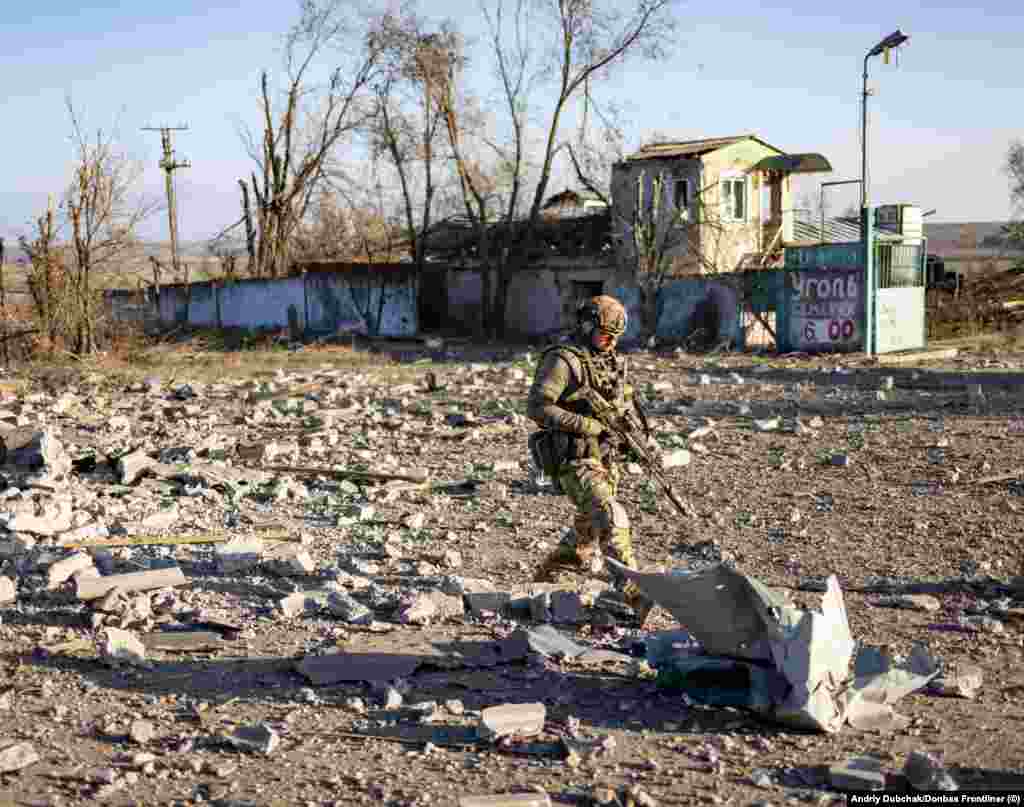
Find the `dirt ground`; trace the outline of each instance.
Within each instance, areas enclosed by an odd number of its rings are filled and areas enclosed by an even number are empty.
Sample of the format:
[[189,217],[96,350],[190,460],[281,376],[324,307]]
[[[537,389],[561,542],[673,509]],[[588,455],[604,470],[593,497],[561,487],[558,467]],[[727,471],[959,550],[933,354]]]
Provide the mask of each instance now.
[[[279,353],[255,368],[235,355],[198,350],[171,368],[154,354],[142,370],[11,378],[3,412],[40,418],[58,430],[72,459],[95,448],[100,468],[72,482],[77,503],[126,497],[129,514],[177,501],[181,519],[166,535],[271,522],[306,535],[318,572],[305,580],[217,569],[213,546],[132,548],[115,553],[119,572],[145,569],[171,557],[189,580],[175,591],[178,623],[212,624],[224,638],[213,650],[150,653],[147,667],[111,666],[96,655],[90,608],[64,589],[45,592],[45,541],[27,559],[7,558],[0,572],[19,581],[18,601],[0,607],[0,747],[30,742],[40,760],[0,776],[0,805],[458,805],[461,795],[543,791],[557,804],[599,804],[605,789],[637,784],[657,805],[827,803],[839,797],[824,780],[826,767],[863,753],[879,758],[892,788],[907,788],[899,773],[910,750],[938,752],[962,788],[1024,788],[1024,620],[1024,592],[1010,582],[1024,571],[1024,395],[1019,383],[1020,353],[973,352],[939,365],[880,366],[862,357],[761,357],[644,351],[631,354],[635,385],[645,396],[658,439],[667,452],[688,448],[691,462],[666,472],[699,515],[685,522],[640,474],[626,474],[622,499],[634,522],[641,567],[686,567],[718,558],[816,608],[812,582],[834,573],[842,585],[855,639],[902,654],[921,641],[946,665],[973,663],[985,672],[975,699],[913,693],[897,705],[911,723],[896,732],[800,733],[761,721],[738,709],[710,709],[660,690],[639,664],[581,663],[538,657],[466,665],[452,662],[452,650],[489,646],[530,621],[498,615],[458,616],[421,625],[400,624],[395,606],[410,590],[437,585],[439,570],[416,564],[457,549],[463,578],[488,578],[499,591],[524,591],[540,558],[571,522],[571,505],[529,483],[523,404],[538,350],[458,345],[445,354],[397,348],[359,357],[326,349]],[[345,488],[292,475],[297,495],[228,497],[165,486],[134,493],[103,473],[104,458],[135,445],[156,452],[215,432],[249,443],[258,438],[296,446],[283,465],[423,467],[433,480],[476,480],[477,484],[436,492]],[[315,686],[295,669],[296,661],[337,648],[353,653],[382,650],[428,658],[395,685],[408,705],[459,700],[427,722],[385,707],[386,686],[352,682]],[[378,588],[372,625],[350,625],[322,611],[285,619],[275,604],[283,597],[333,579],[356,559]],[[558,628],[583,644],[642,656],[644,634],[678,626],[658,608],[642,633],[630,617],[593,607],[581,624]],[[547,705],[544,732],[527,740],[482,745],[472,739],[478,710],[497,704],[534,702]],[[336,418],[253,421],[250,392],[258,388],[334,406]],[[939,612],[882,608],[879,583],[936,583]],[[221,739],[241,726],[271,726],[281,741],[269,754],[242,752]],[[171,389],[188,381],[200,406],[183,413],[167,402]],[[601,741],[601,753],[565,757],[557,740]],[[68,388],[83,406],[60,416],[48,408]],[[999,627],[978,631],[959,620],[973,614],[992,614]],[[130,418],[130,436],[110,432],[114,412]],[[352,507],[374,506],[371,519],[346,523]],[[149,722],[154,736],[130,739],[134,721]],[[161,376],[144,392],[132,378]],[[435,373],[438,390],[425,389],[427,372]],[[687,435],[710,424],[706,437]]]

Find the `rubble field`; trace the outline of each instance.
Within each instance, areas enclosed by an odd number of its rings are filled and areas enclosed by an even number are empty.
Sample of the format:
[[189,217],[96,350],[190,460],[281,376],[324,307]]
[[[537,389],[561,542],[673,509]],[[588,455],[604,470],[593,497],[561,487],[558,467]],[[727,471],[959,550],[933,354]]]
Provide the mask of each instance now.
[[[251,366],[228,353],[193,351],[187,359],[128,373],[85,369],[6,374],[0,385],[0,805],[416,805],[503,807],[843,803],[842,790],[1024,789],[1024,536],[1024,408],[1018,356],[963,356],[947,365],[886,365],[855,357],[766,357],[645,350],[630,353],[633,383],[646,406],[666,474],[698,515],[681,518],[640,463],[625,463],[621,497],[634,523],[639,562],[660,602],[643,629],[605,575],[567,574],[555,584],[531,583],[536,566],[572,522],[572,505],[530,467],[525,439],[534,426],[522,415],[539,349],[434,342],[379,346],[375,353],[300,347]],[[829,715],[826,731],[801,723],[809,713]],[[841,713],[855,696],[868,711]]]

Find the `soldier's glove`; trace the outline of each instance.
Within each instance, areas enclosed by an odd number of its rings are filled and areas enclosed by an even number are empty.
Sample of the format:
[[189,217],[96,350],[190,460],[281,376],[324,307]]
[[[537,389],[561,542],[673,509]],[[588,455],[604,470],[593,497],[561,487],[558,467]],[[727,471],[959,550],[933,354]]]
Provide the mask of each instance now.
[[583,435],[590,437],[598,437],[606,431],[604,425],[598,419],[583,417],[580,428]]

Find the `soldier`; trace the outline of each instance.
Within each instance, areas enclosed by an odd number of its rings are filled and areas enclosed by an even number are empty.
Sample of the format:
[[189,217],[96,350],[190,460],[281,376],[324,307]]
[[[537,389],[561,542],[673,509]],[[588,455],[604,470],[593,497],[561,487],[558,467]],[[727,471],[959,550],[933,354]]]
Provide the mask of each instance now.
[[[609,401],[622,403],[632,394],[626,380],[626,359],[615,354],[616,343],[626,330],[627,316],[624,306],[614,297],[603,295],[589,299],[578,307],[574,343],[545,350],[529,394],[527,413],[542,429],[530,436],[530,451],[536,465],[550,475],[558,490],[567,494],[577,508],[573,532],[544,561],[535,578],[538,582],[550,579],[560,567],[571,566],[597,572],[601,567],[601,552],[629,567],[636,568],[629,517],[616,496],[620,473],[614,462],[618,447],[599,421],[593,418],[588,404],[582,400],[565,401],[584,385],[589,385]],[[631,581],[623,587],[624,595],[639,617],[642,626],[652,605]]]

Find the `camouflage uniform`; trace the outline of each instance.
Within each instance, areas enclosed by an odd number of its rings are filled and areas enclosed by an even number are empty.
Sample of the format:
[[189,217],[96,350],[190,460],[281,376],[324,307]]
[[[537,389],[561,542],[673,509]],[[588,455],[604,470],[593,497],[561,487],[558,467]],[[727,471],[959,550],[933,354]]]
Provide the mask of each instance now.
[[[565,401],[586,383],[610,401],[624,401],[631,393],[626,382],[626,360],[612,350],[603,352],[590,345],[590,329],[583,328],[574,344],[550,348],[544,353],[529,394],[527,414],[543,430],[531,436],[531,452],[536,456],[548,453],[547,465],[551,468],[556,483],[578,508],[573,531],[543,563],[537,575],[538,580],[549,579],[558,568],[569,566],[597,571],[602,553],[632,568],[637,568],[628,514],[616,497],[620,476],[614,461],[618,447],[613,438],[591,415],[589,405],[583,401]],[[622,312],[622,320],[606,330],[618,337],[625,329],[625,313],[618,301],[602,296],[590,301],[590,306]],[[643,620],[650,605],[629,582],[622,590]],[[535,448],[535,441],[546,441],[542,450]]]

